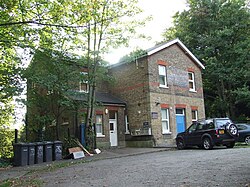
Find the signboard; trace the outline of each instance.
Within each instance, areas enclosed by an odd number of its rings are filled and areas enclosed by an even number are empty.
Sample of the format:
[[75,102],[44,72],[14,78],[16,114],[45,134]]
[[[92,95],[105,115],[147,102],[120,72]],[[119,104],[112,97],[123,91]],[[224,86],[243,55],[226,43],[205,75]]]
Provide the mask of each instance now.
[[149,126],[149,122],[143,122],[143,128],[148,128]]
[[153,112],[151,113],[152,119],[158,119],[158,113],[157,112]]

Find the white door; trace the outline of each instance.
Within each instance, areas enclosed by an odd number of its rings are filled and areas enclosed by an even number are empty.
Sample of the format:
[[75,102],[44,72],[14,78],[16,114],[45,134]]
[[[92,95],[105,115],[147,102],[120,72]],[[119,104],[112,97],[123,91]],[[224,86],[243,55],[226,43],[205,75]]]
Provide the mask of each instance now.
[[111,146],[116,146],[118,145],[117,134],[117,124],[116,119],[110,119],[109,121],[110,135],[110,142]]

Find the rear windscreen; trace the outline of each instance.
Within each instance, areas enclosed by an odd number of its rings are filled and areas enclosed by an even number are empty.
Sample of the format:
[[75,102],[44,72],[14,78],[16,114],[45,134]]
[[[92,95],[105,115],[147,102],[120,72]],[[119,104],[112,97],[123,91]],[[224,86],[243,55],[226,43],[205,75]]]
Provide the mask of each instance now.
[[227,124],[227,123],[231,123],[233,122],[229,119],[217,119],[216,121],[216,125],[219,129],[220,128]]

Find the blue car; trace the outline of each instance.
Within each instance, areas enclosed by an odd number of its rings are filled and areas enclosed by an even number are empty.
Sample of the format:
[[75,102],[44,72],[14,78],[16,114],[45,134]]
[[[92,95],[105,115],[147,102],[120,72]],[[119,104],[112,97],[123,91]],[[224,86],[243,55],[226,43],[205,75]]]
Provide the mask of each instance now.
[[250,124],[236,124],[237,128],[238,126],[239,135],[238,142],[244,142],[248,145],[250,145]]

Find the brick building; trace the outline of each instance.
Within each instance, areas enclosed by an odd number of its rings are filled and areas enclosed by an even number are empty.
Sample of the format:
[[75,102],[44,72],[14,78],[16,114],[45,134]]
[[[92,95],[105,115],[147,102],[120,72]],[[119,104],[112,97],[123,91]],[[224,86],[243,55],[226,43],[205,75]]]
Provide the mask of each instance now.
[[[132,146],[145,147],[173,145],[177,132],[183,132],[192,122],[205,117],[201,70],[205,68],[201,63],[185,46],[179,39],[176,39],[152,48],[146,51],[145,55],[141,56],[133,61],[114,64],[109,67],[109,74],[112,75],[115,81],[111,83],[103,82],[97,85],[96,92],[96,100],[98,103],[95,110],[95,119],[93,119],[96,125],[96,135],[97,147],[117,147]],[[83,124],[85,109],[80,107],[78,111],[65,111],[59,120],[62,138],[70,134],[82,140],[81,124]],[[86,101],[87,89],[88,85],[83,81],[76,90],[79,94],[73,99],[80,102]],[[31,121],[37,113],[32,114],[33,108],[27,108],[29,114],[30,124],[35,123]],[[46,126],[48,132],[52,132],[54,127],[50,124]]]
[[127,103],[125,116],[128,123],[126,125],[127,139],[126,143],[130,146],[156,146],[173,145],[177,133],[182,132],[194,121],[205,117],[203,93],[201,70],[205,68],[201,63],[185,46],[178,38],[171,41],[149,49],[145,55],[128,63],[121,63],[115,64],[110,67],[110,72],[116,81],[110,88],[111,93]]

